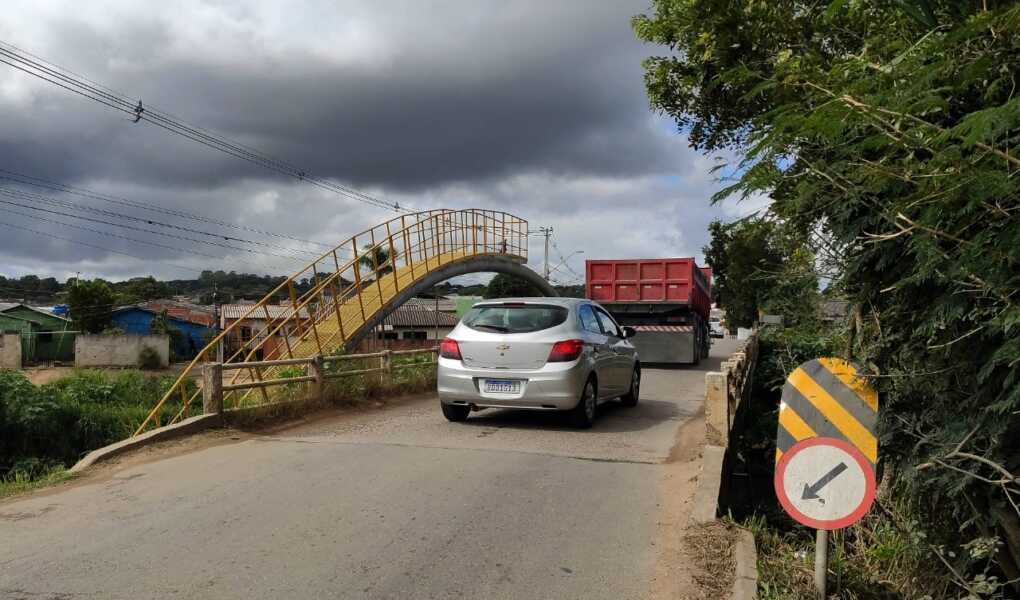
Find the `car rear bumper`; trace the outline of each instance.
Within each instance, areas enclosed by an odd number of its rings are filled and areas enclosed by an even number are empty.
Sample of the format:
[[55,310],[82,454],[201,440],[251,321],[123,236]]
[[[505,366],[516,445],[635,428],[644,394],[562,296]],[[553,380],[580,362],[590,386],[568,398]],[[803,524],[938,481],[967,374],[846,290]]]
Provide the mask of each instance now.
[[[548,363],[542,369],[517,371],[509,370],[472,368],[466,367],[458,360],[440,358],[438,368],[438,394],[441,401],[446,404],[473,405],[479,407],[521,408],[541,410],[569,410],[577,405],[588,375],[588,368],[581,359],[570,363]],[[483,383],[484,379],[517,380],[521,382],[520,393],[485,393]]]

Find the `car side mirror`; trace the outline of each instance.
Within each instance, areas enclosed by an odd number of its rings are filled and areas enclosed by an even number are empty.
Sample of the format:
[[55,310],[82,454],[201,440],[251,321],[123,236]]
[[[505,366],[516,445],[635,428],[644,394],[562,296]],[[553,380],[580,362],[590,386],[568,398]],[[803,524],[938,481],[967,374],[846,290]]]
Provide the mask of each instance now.
[[633,327],[625,326],[621,329],[623,330],[624,338],[631,338],[637,335],[637,331]]

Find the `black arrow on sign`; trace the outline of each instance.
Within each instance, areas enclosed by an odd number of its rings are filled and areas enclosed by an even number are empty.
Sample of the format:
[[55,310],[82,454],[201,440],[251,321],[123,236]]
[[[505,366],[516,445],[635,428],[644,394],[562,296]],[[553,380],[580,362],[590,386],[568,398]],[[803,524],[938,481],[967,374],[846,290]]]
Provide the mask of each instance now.
[[818,492],[848,468],[845,463],[841,462],[834,467],[813,484],[809,485],[805,484],[802,496],[803,500],[817,499],[824,504],[824,500],[818,496]]

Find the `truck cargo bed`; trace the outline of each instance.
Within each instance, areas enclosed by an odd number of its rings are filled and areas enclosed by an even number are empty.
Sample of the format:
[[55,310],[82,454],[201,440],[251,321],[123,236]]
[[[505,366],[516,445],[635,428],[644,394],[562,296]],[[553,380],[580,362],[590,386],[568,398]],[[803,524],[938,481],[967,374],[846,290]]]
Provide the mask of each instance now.
[[667,258],[661,259],[603,260],[586,260],[586,297],[605,305],[616,304],[638,304],[669,305],[688,308],[696,312],[707,321],[711,306],[709,281],[704,270],[698,267],[693,258]]
[[632,339],[642,363],[676,363],[695,364],[708,354],[710,341],[707,321],[711,310],[711,268],[697,266],[694,258],[663,258],[658,259],[602,260],[586,260],[586,296],[604,306],[621,325],[633,327],[639,333]]

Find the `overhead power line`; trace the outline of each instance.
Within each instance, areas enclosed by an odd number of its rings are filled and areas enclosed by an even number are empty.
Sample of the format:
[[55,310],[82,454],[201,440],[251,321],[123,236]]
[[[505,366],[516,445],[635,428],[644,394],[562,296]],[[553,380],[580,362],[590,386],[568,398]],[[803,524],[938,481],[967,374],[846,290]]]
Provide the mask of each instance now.
[[[0,220],[0,226],[28,232],[47,237],[101,250],[108,252],[122,255],[137,259],[137,255],[103,246],[69,238],[7,222]],[[161,263],[161,265],[188,271],[193,272],[202,273],[203,270],[183,266],[170,263]]]
[[31,54],[7,42],[0,40],[0,62],[47,82],[126,114],[136,123],[145,121],[171,132],[219,151],[362,203],[397,212],[412,212],[395,203],[388,202],[331,180],[311,175],[304,169],[204,129],[190,125],[151,105],[147,106],[141,101],[91,81],[65,68]]
[[568,260],[578,252],[576,252],[565,258],[562,252],[554,240],[550,241],[557,255],[560,259],[560,264],[555,268],[565,267],[574,277],[583,281],[585,278],[574,270],[569,264]]
[[268,236],[285,239],[326,248],[333,248],[330,244],[304,239],[285,234],[270,231],[220,220],[188,212],[163,208],[159,206],[138,201],[130,200],[64,184],[58,183],[0,168],[0,179],[6,180],[36,187],[70,194],[114,204],[187,219]]
[[[122,240],[138,244],[164,249],[183,254],[189,254],[211,259],[221,262],[226,262],[225,257],[189,249],[169,245],[84,226],[10,209],[5,209],[2,214],[7,215],[15,215],[39,221]],[[50,237],[109,251],[137,258],[136,254],[113,250],[105,247],[49,234],[44,234]],[[281,267],[270,267],[262,263],[244,262],[250,267],[257,267],[267,273],[282,270]],[[202,269],[186,268],[188,270],[201,273]],[[0,199],[0,203],[9,203]]]
[[170,250],[183,253],[192,254],[203,257],[217,259],[221,258],[214,255],[192,250],[185,249],[122,235],[97,229],[64,222],[40,216],[13,210],[5,209],[3,214],[12,215],[16,215],[40,221],[59,225],[101,235],[120,239],[132,242]]
[[[307,253],[316,256],[320,254],[302,250],[296,250],[256,241],[228,236],[142,218],[65,201],[49,198],[35,194],[29,194],[0,187],[0,194],[7,197],[45,203],[49,205],[94,213],[119,219],[128,220],[207,236],[228,241],[232,241],[273,248],[278,248],[286,251]],[[294,260],[308,260],[299,257],[278,254],[239,247],[212,241],[171,234],[123,224],[40,208],[36,206],[19,204],[0,199],[1,202],[21,207],[124,228],[169,237],[246,252]]]
[[264,255],[292,261],[304,261],[294,256],[288,256],[267,252],[261,252],[247,248],[196,238],[185,236],[119,223],[63,212],[57,211],[0,199],[0,204],[5,204],[36,211],[115,227],[186,241],[224,248],[241,252]]

